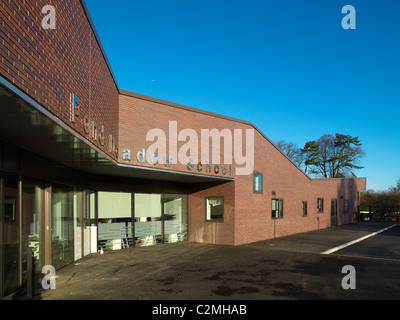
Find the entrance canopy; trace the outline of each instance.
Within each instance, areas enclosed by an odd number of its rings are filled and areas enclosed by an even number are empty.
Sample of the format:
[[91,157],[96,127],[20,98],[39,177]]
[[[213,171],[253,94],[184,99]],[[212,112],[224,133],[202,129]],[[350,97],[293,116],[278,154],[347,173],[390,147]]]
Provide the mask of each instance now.
[[218,181],[230,181],[235,179],[224,177],[211,176],[166,170],[149,168],[131,165],[120,164],[72,129],[24,93],[0,76],[0,140],[5,141],[31,151],[75,169],[97,174],[128,177],[142,179],[188,183],[194,183]]

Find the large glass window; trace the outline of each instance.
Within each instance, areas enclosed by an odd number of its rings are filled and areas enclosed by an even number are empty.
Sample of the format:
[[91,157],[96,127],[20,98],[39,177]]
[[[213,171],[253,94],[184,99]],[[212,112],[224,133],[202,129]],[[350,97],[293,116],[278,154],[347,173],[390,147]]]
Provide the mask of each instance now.
[[187,230],[188,222],[187,220],[188,216],[187,212],[188,208],[188,200],[186,195],[164,194],[164,212],[163,216],[164,228],[164,242],[169,243],[187,241]]
[[117,250],[132,247],[133,245],[132,230],[132,193],[114,192],[98,192],[98,233],[99,249],[103,247],[103,250]]
[[162,194],[140,194],[138,193],[134,195],[135,219],[135,246],[146,246],[158,244],[163,242],[162,235],[163,234],[162,227]]
[[[187,241],[188,237],[187,231],[188,227],[188,199],[187,195],[172,194],[157,194],[110,192],[97,192],[98,232],[98,241],[99,249],[108,250],[117,250],[137,246],[137,247],[154,245],[164,243],[170,243]],[[89,199],[89,206],[92,207],[92,199]]]
[[224,216],[224,198],[222,197],[209,197],[211,198],[206,198],[206,220],[210,221],[213,220],[223,220]]
[[135,210],[134,214],[135,220],[135,246],[146,246],[164,243],[170,243],[187,241],[188,237],[187,233],[188,223],[188,200],[187,195],[169,194],[134,194],[134,206]]

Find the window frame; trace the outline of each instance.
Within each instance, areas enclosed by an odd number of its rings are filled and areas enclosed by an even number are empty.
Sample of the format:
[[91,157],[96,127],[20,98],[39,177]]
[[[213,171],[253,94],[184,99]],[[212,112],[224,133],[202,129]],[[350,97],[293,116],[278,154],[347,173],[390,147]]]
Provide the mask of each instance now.
[[302,217],[307,217],[308,215],[308,201],[302,201]]
[[345,199],[343,201],[343,212],[344,214],[348,214],[349,212],[349,200]]
[[[317,198],[317,213],[323,213],[324,211],[324,198]],[[320,200],[322,205],[320,208]]]
[[[253,193],[258,194],[263,194],[263,173],[259,172],[254,172],[253,175]],[[256,177],[259,176],[261,177],[261,189],[259,190],[256,189]]]
[[[223,196],[211,196],[205,198],[205,221],[210,222],[222,222],[224,221],[225,209],[225,201]],[[212,218],[211,215],[211,211],[210,214],[210,218],[208,218],[208,211],[207,213],[208,207],[208,201],[211,199],[222,199],[222,204],[223,208],[222,209],[222,217],[220,218]]]
[[[282,198],[272,198],[271,201],[271,218],[274,219],[283,219],[284,215],[284,199]],[[277,202],[278,206],[278,209],[274,210],[273,209],[273,203],[274,201]],[[278,212],[278,216],[276,216],[276,211]],[[275,214],[274,216],[274,212],[275,210]]]

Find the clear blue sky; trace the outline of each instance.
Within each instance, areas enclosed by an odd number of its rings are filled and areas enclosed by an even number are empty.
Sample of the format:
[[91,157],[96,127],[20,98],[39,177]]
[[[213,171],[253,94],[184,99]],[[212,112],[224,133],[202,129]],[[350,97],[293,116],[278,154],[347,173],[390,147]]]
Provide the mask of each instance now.
[[[245,0],[113,0],[85,0],[119,85],[123,89],[249,121],[255,124],[273,141],[282,139],[295,142],[302,148],[308,140],[315,140],[324,134],[344,133],[359,137],[367,154],[362,163],[365,169],[357,171],[358,176],[367,177],[368,189],[383,190],[395,185],[400,172],[400,1],[392,0]],[[356,30],[344,30],[340,24],[344,16],[341,12],[344,5],[353,5],[356,10]]]

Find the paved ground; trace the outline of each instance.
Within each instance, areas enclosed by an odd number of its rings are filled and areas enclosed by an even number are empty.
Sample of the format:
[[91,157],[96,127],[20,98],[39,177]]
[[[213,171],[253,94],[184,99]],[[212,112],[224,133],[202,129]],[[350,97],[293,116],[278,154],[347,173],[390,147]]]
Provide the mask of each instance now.
[[[331,300],[366,299],[400,299],[400,227],[398,226],[352,246],[328,255],[322,255],[321,252],[343,244],[381,229],[390,225],[381,223],[362,223],[337,227],[236,247],[192,243],[191,242],[130,249],[89,256],[58,271],[57,276],[56,289],[38,292],[33,299],[50,300],[290,300],[327,299]],[[353,265],[356,271],[356,290],[344,290],[341,284],[344,276],[341,272],[344,265]]]

